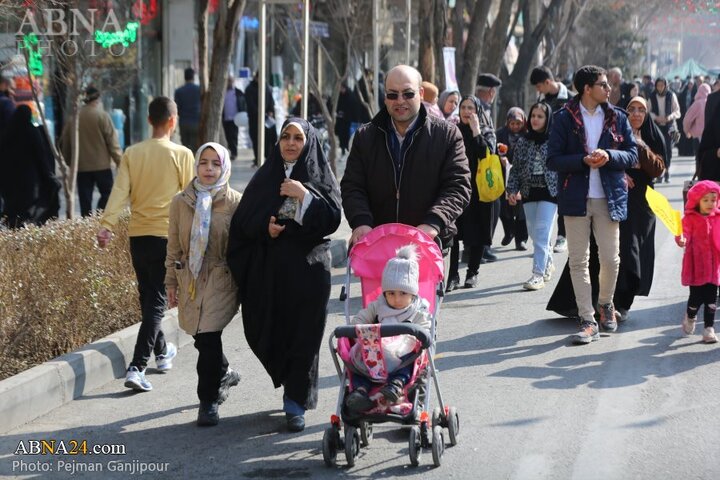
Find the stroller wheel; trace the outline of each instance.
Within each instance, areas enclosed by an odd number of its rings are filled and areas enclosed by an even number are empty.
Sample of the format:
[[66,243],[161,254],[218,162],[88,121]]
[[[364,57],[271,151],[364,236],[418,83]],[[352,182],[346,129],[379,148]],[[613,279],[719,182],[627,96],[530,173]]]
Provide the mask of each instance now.
[[323,437],[322,446],[323,460],[328,467],[332,467],[337,465],[337,456],[339,433],[334,427],[330,427],[325,430]]
[[347,425],[345,435],[345,454],[348,467],[352,467],[355,465],[355,461],[359,453],[360,445],[360,436],[356,427],[348,426]]
[[418,466],[420,462],[421,452],[422,452],[420,428],[417,426],[413,426],[410,431],[409,438],[409,453],[410,461],[413,466]]
[[458,441],[458,437],[460,433],[460,424],[458,412],[456,407],[450,407],[448,413],[448,422],[449,440],[451,445],[453,446],[457,445]]
[[436,467],[440,467],[442,460],[442,456],[444,452],[444,438],[443,431],[442,427],[438,426],[434,426],[432,433],[432,452],[433,462]]
[[431,424],[434,428],[434,426],[438,426],[443,427],[444,420],[442,414],[440,407],[435,407],[433,410],[431,420],[432,418],[432,422]]
[[360,437],[361,441],[360,445],[363,447],[367,447],[370,443],[373,437],[373,427],[371,423],[367,422],[361,422],[360,427]]

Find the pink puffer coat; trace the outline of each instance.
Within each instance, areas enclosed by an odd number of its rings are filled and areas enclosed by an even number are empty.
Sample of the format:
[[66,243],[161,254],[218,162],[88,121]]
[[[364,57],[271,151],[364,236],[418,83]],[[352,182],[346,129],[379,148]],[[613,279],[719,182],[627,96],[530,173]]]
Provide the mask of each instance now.
[[720,209],[716,209],[709,215],[705,216],[699,213],[696,208],[701,198],[707,193],[714,192],[720,197],[720,187],[716,182],[705,180],[697,183],[688,192],[683,221],[683,234],[686,240],[685,250],[683,259],[681,281],[683,286],[699,286],[710,283],[716,285],[720,285]]
[[705,119],[704,115],[705,107],[707,100],[707,96],[711,93],[711,89],[710,85],[703,83],[698,89],[693,102],[687,111],[683,120],[683,128],[689,138],[695,138],[700,139],[704,130],[704,123]]

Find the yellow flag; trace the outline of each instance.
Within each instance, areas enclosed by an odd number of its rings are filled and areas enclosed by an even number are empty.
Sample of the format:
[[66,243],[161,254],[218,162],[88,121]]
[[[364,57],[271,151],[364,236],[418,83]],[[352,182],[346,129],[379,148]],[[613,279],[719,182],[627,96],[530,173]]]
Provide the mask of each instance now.
[[654,213],[662,222],[674,236],[680,236],[682,233],[682,224],[680,211],[673,209],[666,197],[652,188],[648,187],[646,189],[646,199],[651,209]]

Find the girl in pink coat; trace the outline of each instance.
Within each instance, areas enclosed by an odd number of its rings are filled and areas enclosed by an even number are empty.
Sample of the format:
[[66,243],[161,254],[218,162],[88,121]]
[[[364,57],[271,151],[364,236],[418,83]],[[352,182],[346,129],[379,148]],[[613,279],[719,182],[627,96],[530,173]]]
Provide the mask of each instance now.
[[704,325],[703,342],[715,344],[718,340],[714,330],[714,320],[718,290],[720,283],[720,210],[717,205],[720,194],[720,187],[716,182],[705,180],[697,183],[688,191],[683,220],[683,234],[675,239],[678,245],[685,248],[683,259],[681,280],[683,286],[689,286],[690,290],[686,313],[682,323],[682,331],[687,337],[694,332],[696,318],[700,305],[704,305]]

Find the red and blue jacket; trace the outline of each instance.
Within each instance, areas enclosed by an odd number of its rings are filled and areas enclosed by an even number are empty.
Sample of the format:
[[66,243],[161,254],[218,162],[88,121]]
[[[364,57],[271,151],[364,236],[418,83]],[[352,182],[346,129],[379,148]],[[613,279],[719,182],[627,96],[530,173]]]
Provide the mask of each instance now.
[[[554,115],[548,143],[548,168],[558,172],[558,214],[566,216],[585,216],[589,185],[590,168],[582,159],[590,153],[587,148],[586,133],[580,108],[579,97],[576,96]],[[624,111],[608,103],[600,104],[604,112],[604,124],[597,148],[605,150],[609,156],[609,161],[599,169],[603,189],[607,199],[610,217],[614,221],[626,220],[627,214],[628,187],[625,177],[625,170],[631,168],[638,160],[637,146],[630,124]]]

